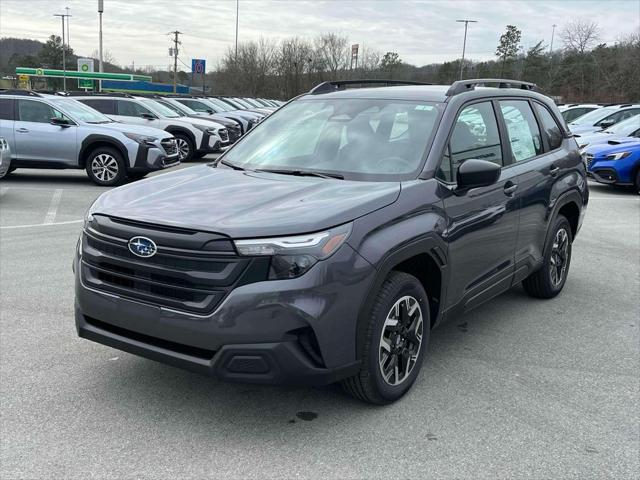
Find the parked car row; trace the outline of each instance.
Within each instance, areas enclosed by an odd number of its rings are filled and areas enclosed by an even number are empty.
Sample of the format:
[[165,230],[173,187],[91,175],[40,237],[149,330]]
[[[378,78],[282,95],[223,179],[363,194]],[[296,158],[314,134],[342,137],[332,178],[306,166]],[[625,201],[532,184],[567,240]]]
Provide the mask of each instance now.
[[224,150],[254,126],[280,106],[280,102],[262,99],[242,99],[234,97],[142,96],[119,93],[94,94],[83,92],[59,92],[55,94],[21,90],[0,90],[0,138],[4,138],[1,172],[10,172],[18,168],[75,168],[86,169],[89,178],[98,185],[109,186],[140,178],[153,171],[177,165],[181,161],[186,161]]

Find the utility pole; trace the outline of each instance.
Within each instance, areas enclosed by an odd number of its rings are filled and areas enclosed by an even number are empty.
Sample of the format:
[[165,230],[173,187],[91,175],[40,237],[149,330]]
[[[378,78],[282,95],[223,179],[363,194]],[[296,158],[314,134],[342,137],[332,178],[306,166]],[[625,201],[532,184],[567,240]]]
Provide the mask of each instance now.
[[70,48],[70,36],[69,21],[69,17],[71,17],[71,15],[69,13],[70,8],[69,7],[65,7],[66,13],[66,17],[67,17],[66,21],[67,25],[67,34],[66,38],[67,40],[67,44]]
[[[102,73],[103,71],[103,45],[102,24],[102,17],[104,9],[104,0],[98,0],[99,25],[99,72]],[[101,93],[102,89],[102,79],[100,79],[98,85],[98,89]]]
[[173,86],[173,93],[177,93],[177,70],[178,52],[179,36],[182,32],[177,31],[169,32],[174,35],[174,46],[172,50],[173,55],[174,59],[174,65]]
[[554,24],[552,26],[552,34],[550,46],[550,55],[553,51],[553,47],[554,37],[555,30],[557,26],[558,25]]
[[470,23],[477,23],[477,21],[473,20],[464,19],[462,20],[456,20],[456,22],[465,24],[464,37],[462,55],[462,57],[460,69],[460,80],[462,80],[464,67],[464,63],[466,47],[467,31],[469,22]]
[[65,40],[66,36],[65,35],[65,18],[69,15],[65,14],[56,14],[52,15],[61,18],[62,32],[62,56],[63,78],[63,91],[66,91],[66,49],[65,44],[66,46]]
[[238,52],[238,35],[239,15],[239,0],[236,0],[236,21],[235,42],[235,61],[237,64]]

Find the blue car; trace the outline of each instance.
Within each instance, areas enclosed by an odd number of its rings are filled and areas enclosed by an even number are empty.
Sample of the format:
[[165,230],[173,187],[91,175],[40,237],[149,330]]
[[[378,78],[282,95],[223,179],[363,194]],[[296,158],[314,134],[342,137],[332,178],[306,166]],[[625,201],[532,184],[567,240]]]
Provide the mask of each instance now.
[[586,165],[589,177],[600,183],[631,186],[640,192],[640,138],[627,137],[602,144],[598,144],[588,147],[583,151],[582,155]]

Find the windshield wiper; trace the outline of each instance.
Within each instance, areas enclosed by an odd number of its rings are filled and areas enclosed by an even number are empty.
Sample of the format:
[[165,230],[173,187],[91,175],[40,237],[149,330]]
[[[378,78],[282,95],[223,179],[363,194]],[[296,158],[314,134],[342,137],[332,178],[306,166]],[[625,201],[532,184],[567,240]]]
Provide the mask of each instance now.
[[231,168],[235,170],[248,171],[252,171],[252,170],[244,168],[234,164],[228,162],[224,160],[218,160],[213,163],[213,164],[216,168],[219,164],[222,164]]
[[339,174],[320,172],[316,171],[302,170],[273,169],[257,169],[254,171],[263,172],[281,174],[299,176],[310,176],[322,178],[333,179],[338,179],[343,180],[344,176]]

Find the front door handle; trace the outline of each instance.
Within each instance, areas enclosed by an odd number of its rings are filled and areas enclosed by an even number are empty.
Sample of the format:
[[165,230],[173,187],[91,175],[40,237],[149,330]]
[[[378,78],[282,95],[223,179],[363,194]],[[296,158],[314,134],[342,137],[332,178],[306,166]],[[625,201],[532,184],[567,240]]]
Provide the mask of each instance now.
[[505,195],[510,196],[512,196],[516,191],[518,187],[518,185],[510,181],[506,183],[504,187],[504,191]]
[[554,177],[556,177],[560,172],[560,167],[552,165],[549,171],[550,175]]
[[20,128],[16,129],[16,132],[21,133],[28,133],[29,131],[28,129],[24,128]]

